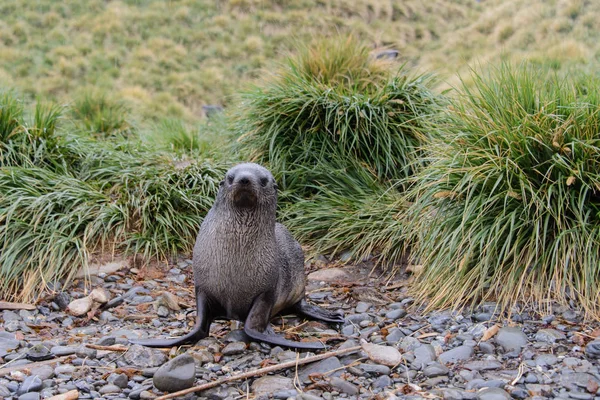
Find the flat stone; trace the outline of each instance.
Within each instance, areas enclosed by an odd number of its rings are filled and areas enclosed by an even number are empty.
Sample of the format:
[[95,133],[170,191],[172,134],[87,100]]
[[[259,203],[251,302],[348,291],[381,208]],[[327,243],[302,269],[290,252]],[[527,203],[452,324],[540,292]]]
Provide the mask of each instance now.
[[332,377],[329,382],[332,387],[337,391],[341,393],[345,393],[349,395],[354,396],[358,394],[359,390],[357,386],[341,378],[337,377]]
[[123,373],[119,374],[112,373],[114,374],[109,375],[107,379],[107,383],[113,384],[121,388],[126,388],[128,385],[129,379],[127,375]]
[[308,377],[312,374],[322,374],[334,370],[338,370],[327,376],[332,377],[339,377],[342,372],[340,369],[342,365],[337,357],[330,357],[315,363],[306,366],[300,369],[298,373],[298,376],[301,382],[310,383],[311,381]]
[[163,365],[167,360],[167,359],[163,352],[153,349],[139,345],[132,345],[129,349],[125,354],[123,358],[128,364],[141,368],[146,368],[158,366]]
[[54,369],[52,366],[48,365],[43,365],[38,367],[32,368],[30,372],[32,376],[37,376],[43,381],[50,378],[54,377]]
[[420,369],[424,368],[429,362],[435,361],[437,357],[436,352],[433,346],[429,344],[425,344],[416,348],[413,353],[415,357],[414,362],[413,360],[412,365]]
[[552,354],[539,354],[535,359],[535,364],[538,366],[551,366],[557,363],[558,361],[558,357]]
[[435,362],[423,369],[423,375],[429,378],[448,375],[447,374],[449,373],[449,369],[443,365],[437,362]]
[[440,362],[444,364],[453,363],[470,359],[473,355],[474,351],[473,347],[469,346],[462,345],[447,351],[440,354],[438,358]]
[[247,346],[246,343],[242,342],[231,342],[224,347],[222,351],[223,356],[224,355],[232,355],[239,354],[245,351]]
[[251,388],[253,393],[257,396],[261,394],[271,394],[280,391],[290,390],[294,389],[293,379],[289,378],[279,375],[271,375],[269,376],[264,376],[255,380],[252,384]]
[[6,339],[4,338],[0,340],[0,350],[11,351],[18,349],[20,345],[20,341],[13,339]]
[[404,352],[410,352],[414,351],[417,347],[421,346],[422,344],[419,340],[411,336],[406,336],[400,340],[400,349]]
[[402,356],[398,350],[395,347],[374,344],[365,342],[366,343],[362,343],[362,347],[365,352],[370,359],[374,362],[380,364],[388,366],[395,366],[399,364],[402,360]]
[[84,316],[87,312],[91,310],[93,303],[91,296],[87,296],[82,298],[73,300],[69,304],[68,308],[68,312],[72,315],[77,316]]
[[500,388],[486,388],[477,393],[477,400],[511,400],[512,398],[509,393],[504,390]]
[[42,381],[39,376],[34,375],[30,375],[22,382],[16,394],[20,395],[31,392],[39,392],[42,388]]
[[360,301],[359,301],[356,305],[355,309],[356,313],[364,313],[368,311],[371,307],[372,305],[368,303]]
[[194,384],[196,371],[194,358],[188,354],[183,354],[174,358],[160,367],[154,374],[153,379],[154,386],[158,389],[165,392],[174,392],[186,389],[190,387]]
[[555,329],[540,329],[535,336],[536,341],[548,343],[552,344],[558,341],[566,340],[566,335],[562,332]]
[[522,348],[526,346],[528,342],[527,336],[523,332],[521,328],[517,327],[502,327],[498,332],[495,337],[495,342],[503,348],[505,352],[517,351],[520,352]]
[[382,389],[386,387],[390,387],[393,386],[393,382],[391,378],[389,376],[385,375],[380,375],[373,383],[373,387],[378,389]]
[[595,340],[593,341],[588,343],[585,348],[585,353],[588,357],[593,358],[600,358],[600,340]]
[[73,346],[55,346],[50,349],[50,351],[57,357],[61,357],[63,356],[75,354],[77,350],[77,347]]
[[101,394],[106,394],[117,393],[121,392],[122,389],[115,385],[111,384],[108,384],[103,386],[97,391]]
[[42,397],[40,397],[40,393],[36,392],[29,392],[24,394],[23,394],[18,397],[18,400],[38,400]]
[[403,309],[402,308],[398,308],[390,311],[385,314],[385,317],[391,320],[395,320],[403,317],[406,316],[407,312]]
[[391,369],[387,366],[375,364],[370,364],[362,363],[357,365],[357,369],[358,368],[367,374],[372,375],[388,375],[391,373]]
[[325,269],[321,269],[316,271],[309,274],[307,278],[308,280],[329,282],[346,281],[351,279],[351,276],[347,272],[340,268],[329,268]]
[[475,361],[471,361],[464,364],[463,367],[470,370],[475,371],[492,370],[496,370],[502,367],[501,363],[495,360],[477,360]]

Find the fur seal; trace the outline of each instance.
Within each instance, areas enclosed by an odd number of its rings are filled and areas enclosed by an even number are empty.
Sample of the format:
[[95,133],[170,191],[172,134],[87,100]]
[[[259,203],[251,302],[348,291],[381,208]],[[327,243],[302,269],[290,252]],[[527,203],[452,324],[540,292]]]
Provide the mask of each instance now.
[[329,311],[306,302],[305,291],[304,255],[300,246],[285,226],[276,222],[277,186],[272,174],[264,167],[251,163],[244,163],[231,168],[220,185],[216,200],[200,227],[193,253],[193,261],[197,314],[197,320],[191,332],[179,338],[167,339],[131,340],[131,343],[152,347],[170,347],[195,342],[209,335],[209,326],[214,318],[224,318],[244,321],[244,331],[250,338],[276,345],[305,349],[321,349],[325,346],[319,342],[297,342],[288,340],[274,332],[269,322],[274,315],[284,311],[290,311],[331,323],[342,323],[344,319],[341,313]]

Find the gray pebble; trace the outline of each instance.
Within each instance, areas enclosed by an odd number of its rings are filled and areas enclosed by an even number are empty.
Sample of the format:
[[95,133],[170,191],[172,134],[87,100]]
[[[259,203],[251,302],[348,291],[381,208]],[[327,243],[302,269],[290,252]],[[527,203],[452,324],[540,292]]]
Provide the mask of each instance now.
[[340,370],[342,365],[337,357],[330,357],[325,359],[309,365],[302,367],[298,372],[298,376],[301,382],[307,383],[311,382],[308,376],[313,373],[320,374],[334,370],[338,370],[328,376],[331,377],[339,377],[342,371]]
[[536,341],[548,343],[552,344],[558,341],[566,340],[565,334],[555,329],[541,329],[536,333],[535,338]]
[[154,374],[153,379],[154,386],[161,391],[169,392],[173,392],[189,388],[194,384],[196,373],[195,362],[193,357],[187,354],[183,354],[174,358],[160,367]]
[[231,342],[224,347],[222,351],[223,356],[224,355],[234,355],[239,354],[245,351],[247,346],[246,343],[242,342]]
[[588,357],[595,358],[600,358],[600,340],[595,340],[593,341],[588,343],[585,348],[585,352]]
[[158,350],[149,348],[139,345],[132,345],[122,358],[129,364],[141,368],[145,368],[159,366],[163,364],[167,361],[166,357],[162,351]]
[[511,396],[504,390],[500,388],[488,388],[484,389],[477,393],[477,400],[512,400]]
[[34,392],[30,392],[23,394],[18,397],[18,400],[39,400],[40,398],[40,393]]
[[329,382],[332,387],[336,390],[341,393],[345,393],[352,396],[356,395],[360,392],[357,386],[341,378],[337,377],[332,377]]
[[109,375],[107,379],[108,384],[113,384],[121,388],[126,388],[128,384],[129,380],[128,376],[124,373],[118,374],[112,373],[114,374]]
[[480,342],[478,346],[480,351],[484,354],[494,354],[495,352],[495,346],[492,344],[488,342]]
[[103,386],[97,391],[101,394],[121,393],[121,388],[113,384],[108,384]]
[[520,352],[522,348],[526,346],[528,342],[527,336],[523,332],[521,328],[517,327],[502,327],[498,332],[495,337],[495,342],[503,348],[505,352],[509,352],[514,351]]
[[53,367],[49,365],[41,365],[43,366],[36,367],[31,369],[31,375],[37,376],[43,381],[45,380],[53,377],[55,372]]
[[42,381],[39,377],[35,375],[31,375],[26,378],[21,384],[16,394],[20,395],[31,392],[39,392],[42,388]]
[[393,383],[392,379],[387,375],[380,375],[373,383],[373,387],[378,389],[382,389],[386,387],[390,387],[394,384]]
[[77,347],[73,346],[55,346],[50,349],[50,351],[57,357],[58,357],[75,354],[77,350]]
[[356,313],[364,313],[368,311],[371,307],[371,304],[364,302],[358,302],[356,305],[355,309]]
[[429,378],[448,375],[447,374],[449,373],[449,369],[443,365],[437,362],[433,362],[424,369],[423,370],[423,375]]
[[440,354],[438,358],[440,362],[446,364],[451,363],[455,363],[461,361],[468,360],[473,355],[474,351],[473,347],[463,345],[447,351]]
[[389,311],[385,315],[385,317],[388,319],[392,320],[396,320],[403,317],[407,314],[405,310],[401,308],[400,308]]

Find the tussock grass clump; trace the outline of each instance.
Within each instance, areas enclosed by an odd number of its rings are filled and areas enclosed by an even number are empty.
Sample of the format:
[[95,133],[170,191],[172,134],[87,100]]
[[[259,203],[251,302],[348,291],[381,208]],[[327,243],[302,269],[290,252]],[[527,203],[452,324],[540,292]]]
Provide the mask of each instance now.
[[345,251],[350,251],[351,259],[360,260],[376,255],[379,261],[385,262],[385,266],[390,267],[403,256],[404,232],[403,216],[408,206],[402,194],[393,186],[387,187],[381,184],[369,170],[362,168],[350,170],[340,168],[330,170],[325,179],[326,185],[319,184],[322,180],[317,178],[311,186],[316,193],[308,199],[303,199],[289,192],[283,194],[285,205],[281,217],[286,220],[287,225],[301,242],[310,246],[312,251],[321,254],[340,254]]
[[600,292],[600,82],[592,77],[566,79],[552,78],[526,66],[515,68],[505,64],[485,75],[474,75],[472,88],[463,87],[463,94],[448,110],[448,120],[439,130],[446,132],[432,143],[428,157],[429,165],[415,177],[414,204],[410,211],[410,224],[416,245],[413,256],[425,267],[415,289],[420,298],[431,300],[430,306],[462,306],[493,299],[507,312],[518,301],[532,303],[542,311],[554,300],[576,299],[588,313],[598,316]]
[[312,47],[302,48],[296,56],[290,57],[282,68],[262,85],[244,94],[241,105],[242,112],[237,121],[237,130],[241,135],[240,140],[260,162],[268,163],[279,176],[285,187],[301,189],[319,171],[307,170],[308,166],[322,167],[330,160],[349,160],[372,170],[381,181],[408,177],[413,173],[412,168],[419,158],[418,149],[428,135],[423,122],[424,118],[432,114],[437,100],[428,87],[430,80],[428,76],[411,77],[387,62],[378,60],[371,55],[368,47],[354,39],[339,39],[320,41]]
[[60,111],[53,107],[37,106],[32,124],[27,124],[22,116],[26,114],[21,104],[8,94],[0,104],[0,131],[5,139],[0,144],[0,290],[4,298],[29,301],[42,291],[48,283],[73,277],[76,271],[85,266],[93,252],[128,252],[163,259],[172,254],[190,251],[202,217],[210,207],[225,169],[223,165],[201,161],[180,162],[167,153],[161,153],[135,142],[117,142],[99,141],[69,132],[62,132],[56,124]]
[[127,121],[128,110],[124,103],[118,100],[112,98],[106,93],[99,91],[85,91],[73,102],[70,108],[71,115],[79,129],[93,136],[100,138],[106,138],[118,136],[127,136],[130,132],[132,127]]

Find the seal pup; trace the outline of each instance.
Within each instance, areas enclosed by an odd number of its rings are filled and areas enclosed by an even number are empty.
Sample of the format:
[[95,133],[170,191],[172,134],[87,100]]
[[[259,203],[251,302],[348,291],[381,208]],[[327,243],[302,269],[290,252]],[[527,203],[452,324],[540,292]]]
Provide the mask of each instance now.
[[295,240],[285,226],[276,222],[277,186],[272,174],[265,167],[252,163],[244,163],[231,168],[222,181],[214,204],[207,214],[200,228],[194,248],[193,263],[197,312],[196,322],[191,332],[179,338],[167,339],[129,340],[133,343],[151,347],[171,347],[195,342],[209,335],[209,325],[215,317],[244,321],[244,331],[250,338],[276,345],[304,349],[321,349],[325,347],[321,342],[295,342],[275,333],[269,322],[274,315],[286,311],[302,314],[309,317],[331,323],[343,323],[344,319],[341,313],[329,311],[306,302],[305,291],[304,255],[299,243]]

